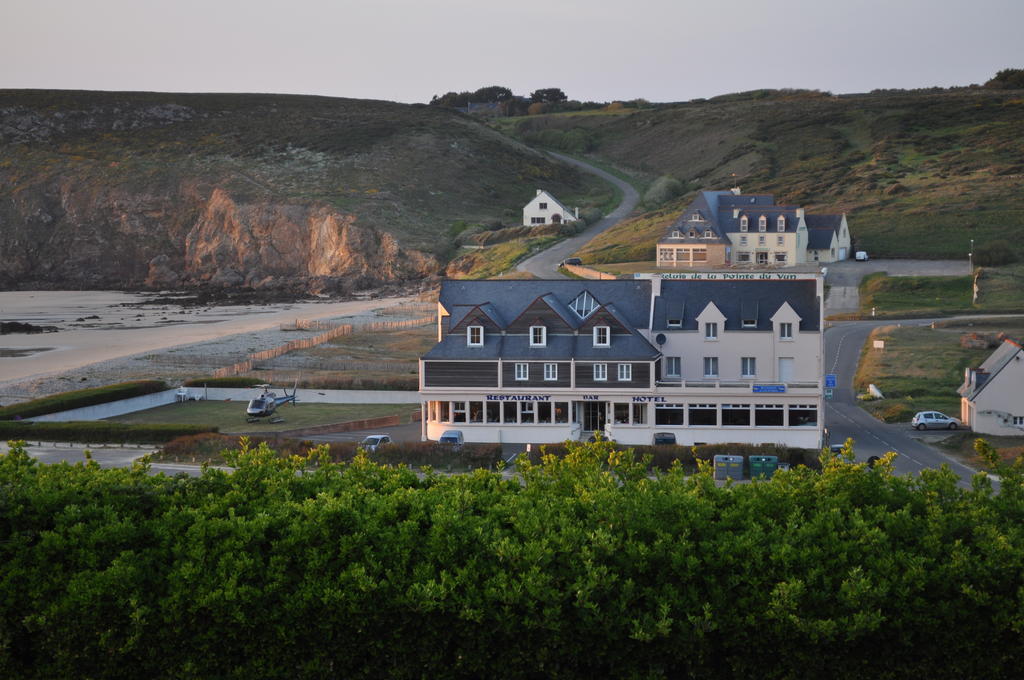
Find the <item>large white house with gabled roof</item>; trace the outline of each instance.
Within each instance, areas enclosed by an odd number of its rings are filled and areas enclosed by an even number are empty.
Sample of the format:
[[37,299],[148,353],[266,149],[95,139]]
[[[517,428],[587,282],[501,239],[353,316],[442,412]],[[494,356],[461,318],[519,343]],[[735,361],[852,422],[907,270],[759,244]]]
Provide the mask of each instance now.
[[961,395],[961,421],[975,432],[992,435],[1015,436],[1024,435],[1024,345],[1014,339],[1004,338],[1003,342],[978,368],[965,368],[965,379],[958,391]]
[[553,224],[560,224],[568,222],[573,222],[579,219],[578,208],[571,210],[556,199],[553,195],[542,189],[537,189],[535,197],[523,207],[523,226],[531,226]]
[[670,227],[657,244],[657,267],[662,268],[678,268],[736,266],[784,267],[812,263],[826,263],[848,259],[850,255],[851,239],[845,215],[808,215],[802,207],[777,205],[772,194],[743,194],[738,187],[727,191],[702,191]]

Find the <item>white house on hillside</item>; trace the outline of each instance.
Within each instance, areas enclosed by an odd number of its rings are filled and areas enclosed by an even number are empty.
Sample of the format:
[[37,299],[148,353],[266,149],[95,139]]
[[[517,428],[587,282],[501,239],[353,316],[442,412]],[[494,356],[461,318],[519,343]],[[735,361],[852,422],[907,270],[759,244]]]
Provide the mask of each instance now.
[[994,435],[1017,436],[1024,435],[1024,348],[1020,342],[1008,338],[977,368],[965,368],[965,381],[958,391],[962,395],[961,418],[964,424],[972,428],[974,432]]
[[571,211],[547,191],[538,188],[535,196],[523,209],[523,226],[529,226],[551,224],[559,224],[579,220],[578,207]]

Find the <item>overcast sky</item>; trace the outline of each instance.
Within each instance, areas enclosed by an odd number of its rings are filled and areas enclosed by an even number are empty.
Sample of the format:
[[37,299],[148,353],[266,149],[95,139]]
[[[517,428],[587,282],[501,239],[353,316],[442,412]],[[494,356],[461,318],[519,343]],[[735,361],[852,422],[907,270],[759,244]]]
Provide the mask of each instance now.
[[1024,68],[1024,0],[620,0],[67,0],[0,0],[0,88],[39,88],[213,92],[279,92],[423,102],[435,94],[499,84],[521,95],[542,87],[560,87],[572,99],[604,101],[642,97],[652,101],[678,101],[758,88],[806,88],[845,92],[983,83],[1002,68]]

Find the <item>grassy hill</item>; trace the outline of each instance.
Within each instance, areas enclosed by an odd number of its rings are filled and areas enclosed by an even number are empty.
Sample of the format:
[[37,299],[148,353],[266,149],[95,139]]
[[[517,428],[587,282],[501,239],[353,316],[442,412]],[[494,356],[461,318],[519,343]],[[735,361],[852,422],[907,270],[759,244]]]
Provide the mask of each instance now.
[[640,225],[628,222],[582,253],[586,257],[601,259],[617,249],[628,251],[652,250],[655,239],[697,189],[739,186],[746,192],[774,192],[780,202],[803,205],[811,211],[847,212],[857,247],[881,256],[965,257],[972,237],[977,247],[995,240],[1007,239],[1020,257],[1024,257],[1024,203],[1024,90],[961,89],[930,91],[901,91],[835,96],[818,92],[759,91],[690,102],[591,114],[557,114],[506,120],[500,125],[522,140],[592,154],[650,179],[668,174],[692,190],[656,216],[644,216]]
[[288,95],[121,93],[64,91],[0,90],[0,221],[9,226],[0,240],[0,254],[29,253],[11,265],[23,275],[58,276],[63,269],[49,258],[69,258],[96,243],[122,264],[111,276],[138,283],[147,270],[135,271],[132,264],[183,249],[212,196],[228,196],[232,206],[257,206],[244,220],[259,221],[263,213],[274,212],[269,231],[286,221],[303,222],[314,208],[338,220],[392,235],[404,249],[423,251],[444,260],[454,251],[454,238],[466,225],[479,222],[519,224],[522,205],[542,186],[570,204],[584,206],[604,204],[612,191],[600,181],[558,163],[462,114],[442,108],[377,101]]

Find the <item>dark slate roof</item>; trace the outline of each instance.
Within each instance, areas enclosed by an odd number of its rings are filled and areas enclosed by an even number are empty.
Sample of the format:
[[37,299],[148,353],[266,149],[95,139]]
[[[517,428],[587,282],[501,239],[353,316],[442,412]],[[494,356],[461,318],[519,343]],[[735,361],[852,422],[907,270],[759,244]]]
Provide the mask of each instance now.
[[828,228],[808,229],[808,241],[807,248],[811,250],[824,250],[830,248],[835,232]]
[[[723,233],[737,233],[741,231],[740,224],[740,218],[744,215],[748,217],[748,228],[747,233],[792,233],[796,231],[799,223],[795,207],[767,206],[749,210],[741,210],[739,217],[734,217],[731,210],[723,211],[719,216],[719,227]],[[784,232],[777,232],[777,220],[780,214],[785,216],[786,222]],[[758,224],[760,215],[767,217],[766,232],[759,232]]]
[[[804,330],[819,330],[819,304],[814,280],[773,281],[718,281],[664,280],[661,285],[661,295],[655,301],[653,331],[667,330],[667,309],[676,309],[683,303],[682,330],[696,330],[698,326],[696,318],[705,308],[708,302],[713,302],[726,318],[724,330],[773,330],[771,318],[786,301],[801,319],[799,329]],[[742,329],[743,306],[757,305],[756,328]]]
[[491,304],[497,315],[507,323],[517,318],[537,298],[549,295],[564,306],[560,313],[573,320],[578,316],[567,307],[582,291],[588,291],[600,304],[614,306],[618,314],[633,328],[646,328],[648,324],[649,302],[651,287],[650,280],[447,280],[442,283],[439,300],[445,310],[452,310],[461,305]]
[[594,347],[592,336],[584,334],[575,337],[575,351],[574,356],[577,361],[589,361],[652,360],[660,356],[660,352],[643,337],[635,333],[630,335],[612,335],[609,347]]
[[553,334],[549,333],[546,337],[546,347],[530,347],[528,336],[524,334],[516,335],[508,335],[504,337],[503,359],[534,360],[545,360],[552,361],[572,358],[572,352],[575,345],[576,336],[567,334]]
[[809,229],[831,229],[837,233],[841,227],[843,216],[842,214],[805,214],[805,223]]
[[424,359],[495,360],[502,356],[504,336],[494,332],[484,332],[484,345],[480,347],[467,347],[467,336],[463,333],[456,333],[445,337],[422,357]]
[[770,194],[734,194],[730,191],[715,192],[721,194],[718,200],[718,208],[746,207],[751,208],[757,206],[771,206],[775,205],[774,195]]

